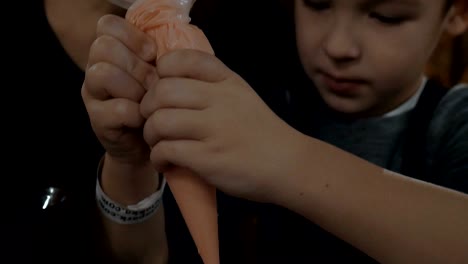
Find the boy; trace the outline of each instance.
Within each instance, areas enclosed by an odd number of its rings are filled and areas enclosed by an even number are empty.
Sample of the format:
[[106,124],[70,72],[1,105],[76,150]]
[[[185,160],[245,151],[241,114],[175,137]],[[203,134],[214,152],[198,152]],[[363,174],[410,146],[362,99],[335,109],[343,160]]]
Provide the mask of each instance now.
[[[301,112],[309,123],[299,132],[278,118],[253,91],[249,85],[214,57],[196,51],[177,51],[163,57],[158,61],[152,84],[145,83],[146,93],[139,87],[133,88],[140,96],[127,96],[128,107],[118,107],[120,119],[117,126],[95,126],[106,120],[89,105],[97,97],[97,102],[109,102],[92,89],[98,78],[112,78],[110,74],[96,74],[96,68],[90,68],[83,92],[97,135],[115,152],[118,146],[126,146],[124,160],[121,152],[107,153],[101,182],[111,198],[118,193],[115,182],[122,180],[112,173],[127,160],[134,165],[125,167],[126,173],[139,172],[139,177],[151,178],[152,174],[142,169],[145,162],[136,162],[124,137],[115,138],[110,144],[102,139],[125,124],[143,128],[143,138],[151,148],[150,160],[159,172],[171,169],[170,164],[189,168],[227,194],[277,206],[259,218],[259,228],[266,227],[257,263],[309,263],[314,261],[341,262],[452,263],[467,262],[468,227],[465,222],[468,216],[467,180],[468,90],[463,84],[443,95],[433,83],[425,79],[422,72],[443,31],[456,35],[466,31],[467,2],[438,0],[295,0],[295,16],[298,50],[305,70],[321,97],[311,112]],[[437,96],[444,97],[433,104],[425,134],[415,134],[421,138],[427,138],[421,149],[410,147],[413,122],[427,118],[424,107],[416,107],[417,103],[433,101]],[[395,172],[406,172],[412,177],[430,180],[438,185],[411,179]],[[160,227],[161,223],[151,219],[141,228]],[[105,86],[109,94],[124,94],[121,90]],[[115,237],[124,237],[123,229],[114,229]],[[129,76],[144,81],[141,74],[129,72]],[[421,110],[422,118],[413,118]],[[139,45],[132,45],[137,55]],[[145,161],[145,157],[137,156],[140,161]],[[100,61],[90,59],[92,65]],[[97,82],[104,88],[105,82]]]

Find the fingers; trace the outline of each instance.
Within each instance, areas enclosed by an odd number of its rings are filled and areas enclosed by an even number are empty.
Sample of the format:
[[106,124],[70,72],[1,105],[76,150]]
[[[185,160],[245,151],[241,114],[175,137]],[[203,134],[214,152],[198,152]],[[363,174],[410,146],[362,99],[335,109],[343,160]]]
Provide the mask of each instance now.
[[190,140],[166,140],[160,142],[152,148],[150,158],[152,163],[156,170],[160,172],[165,172],[168,168],[173,168],[172,165],[181,166],[188,168],[193,168],[195,164],[200,164],[201,160],[207,157],[199,157],[204,144],[198,141]]
[[114,37],[122,43],[131,51],[144,61],[154,61],[156,58],[156,45],[152,39],[148,35],[143,32],[139,30],[133,25],[121,17],[113,15],[105,15],[98,21],[97,28],[97,37],[100,37],[106,35]]
[[[120,98],[116,98],[105,101],[91,100],[85,105],[90,116],[90,120],[95,131],[100,131],[100,133],[105,134],[111,130],[120,130],[123,128],[138,128],[142,127],[145,121],[139,111],[139,104],[129,100]],[[84,90],[84,97],[88,96]]]
[[146,93],[141,102],[140,110],[142,115],[147,118],[155,111],[162,108],[182,108],[196,110],[207,108],[210,94],[207,90],[208,89],[207,84],[194,80],[179,78],[166,78],[160,80]]
[[218,59],[214,56],[200,51],[192,50],[177,50],[164,55],[157,61],[157,69],[158,73],[161,78],[172,77],[185,77],[207,82],[219,82],[228,78],[232,72]]
[[118,67],[112,64],[104,62],[98,62],[88,69],[86,73],[85,84],[87,90],[92,97],[99,100],[106,100],[112,98],[124,98],[136,102],[140,102],[146,91],[137,81]]
[[161,109],[152,114],[147,120],[144,126],[143,133],[144,138],[148,145],[151,147],[155,145],[161,140],[172,140],[179,139],[202,140],[207,136],[205,132],[206,125],[204,123],[205,121],[201,117],[200,111],[195,110],[175,109]]
[[89,61],[89,69],[98,63],[105,62],[116,66],[136,80],[139,84],[147,89],[151,82],[148,77],[153,76],[155,72],[154,66],[151,65],[138,57],[126,47],[118,40],[112,36],[104,35],[95,40],[91,47]]

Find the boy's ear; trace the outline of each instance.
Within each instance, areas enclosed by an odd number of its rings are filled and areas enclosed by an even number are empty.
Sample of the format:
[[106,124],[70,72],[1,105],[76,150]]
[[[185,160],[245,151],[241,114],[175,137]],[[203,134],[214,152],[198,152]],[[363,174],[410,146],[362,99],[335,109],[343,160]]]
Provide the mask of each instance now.
[[468,30],[468,1],[464,0],[457,0],[450,9],[447,16],[446,29],[447,33],[453,36],[457,36],[462,34]]

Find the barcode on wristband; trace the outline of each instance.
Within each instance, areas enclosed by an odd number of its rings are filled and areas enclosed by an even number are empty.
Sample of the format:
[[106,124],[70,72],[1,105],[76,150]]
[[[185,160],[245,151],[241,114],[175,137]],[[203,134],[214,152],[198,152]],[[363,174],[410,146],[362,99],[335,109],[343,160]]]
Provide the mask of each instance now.
[[153,215],[158,210],[161,205],[162,201],[162,197],[166,183],[166,179],[163,177],[161,177],[160,189],[151,195],[134,205],[124,206],[117,203],[113,201],[102,191],[101,186],[99,182],[99,176],[96,182],[96,199],[100,210],[102,214],[112,221],[121,224],[137,224],[145,221]]
[[163,193],[166,185],[166,180],[162,174],[156,174],[155,177],[159,177],[160,182],[159,185],[159,189],[148,197],[133,205],[123,206],[111,200],[104,192],[101,187],[100,178],[104,161],[103,157],[98,165],[96,187],[96,198],[100,211],[109,219],[114,222],[121,224],[135,224],[143,222],[150,218],[159,208],[161,206]]
[[157,200],[158,201],[150,206],[150,207],[143,210],[135,211],[124,209],[107,200],[101,195],[101,199],[98,200],[98,204],[101,211],[105,216],[114,222],[121,224],[135,224],[140,223],[145,221],[153,215],[159,208],[161,204],[161,199]]

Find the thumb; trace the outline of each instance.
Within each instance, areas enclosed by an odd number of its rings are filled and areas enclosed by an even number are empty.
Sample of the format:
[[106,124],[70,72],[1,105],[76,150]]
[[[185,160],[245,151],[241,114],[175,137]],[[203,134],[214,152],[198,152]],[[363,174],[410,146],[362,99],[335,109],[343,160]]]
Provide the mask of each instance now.
[[199,154],[201,149],[202,145],[199,141],[193,140],[164,140],[157,143],[151,150],[150,159],[153,165],[158,172],[166,172],[174,168],[174,166],[182,167],[192,169],[201,161],[199,158],[201,155]]

